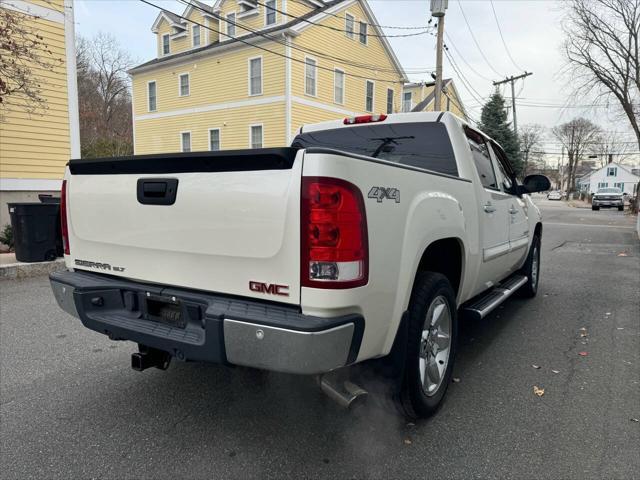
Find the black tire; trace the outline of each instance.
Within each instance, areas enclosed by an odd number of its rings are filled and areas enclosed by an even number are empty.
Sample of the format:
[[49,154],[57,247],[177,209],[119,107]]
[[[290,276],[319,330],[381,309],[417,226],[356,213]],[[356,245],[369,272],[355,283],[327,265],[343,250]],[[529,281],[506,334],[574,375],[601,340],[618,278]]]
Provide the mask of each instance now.
[[624,210],[624,206],[618,206],[618,211],[622,211]]
[[[527,282],[517,292],[518,296],[525,298],[531,298],[535,297],[537,293],[540,274],[540,252],[541,240],[539,235],[534,235],[526,261],[520,272],[528,278]],[[534,276],[534,269],[536,270]]]
[[599,211],[600,209],[600,207],[598,206],[592,206],[592,210],[595,211]]
[[[451,380],[456,351],[458,328],[455,294],[448,279],[442,274],[430,272],[420,273],[416,279],[411,298],[408,311],[408,331],[404,373],[398,402],[404,414],[411,419],[425,418],[434,414],[442,404],[446,391]],[[435,390],[429,394],[424,391],[420,370],[421,349],[426,345],[422,339],[423,329],[430,306],[436,302],[441,302],[443,298],[446,303],[450,316],[449,355],[444,372],[440,375],[441,381]]]

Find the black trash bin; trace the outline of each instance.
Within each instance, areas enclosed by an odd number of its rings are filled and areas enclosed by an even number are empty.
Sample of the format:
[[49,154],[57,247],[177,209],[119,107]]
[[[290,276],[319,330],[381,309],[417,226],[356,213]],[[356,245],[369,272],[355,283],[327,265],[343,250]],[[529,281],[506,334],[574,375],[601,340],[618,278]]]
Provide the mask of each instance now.
[[16,259],[22,262],[36,262],[48,260],[53,260],[58,256],[62,256],[62,248],[60,218],[60,205],[55,203],[8,203],[12,226]]

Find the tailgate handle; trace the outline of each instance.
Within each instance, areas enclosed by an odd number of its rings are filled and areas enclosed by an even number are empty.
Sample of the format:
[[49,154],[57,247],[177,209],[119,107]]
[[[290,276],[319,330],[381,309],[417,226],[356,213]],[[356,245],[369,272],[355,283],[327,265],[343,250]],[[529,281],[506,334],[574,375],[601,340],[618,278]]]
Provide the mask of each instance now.
[[175,203],[178,184],[178,179],[154,178],[143,178],[137,180],[137,198],[139,203],[151,205],[172,205]]

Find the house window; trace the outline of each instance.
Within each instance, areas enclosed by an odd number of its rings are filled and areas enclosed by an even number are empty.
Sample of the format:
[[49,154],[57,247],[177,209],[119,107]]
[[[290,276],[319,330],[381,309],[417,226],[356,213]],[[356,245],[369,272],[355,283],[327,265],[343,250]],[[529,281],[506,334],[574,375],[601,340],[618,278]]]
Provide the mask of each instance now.
[[305,95],[316,96],[316,90],[317,68],[317,62],[314,60],[306,57],[305,62]]
[[157,87],[155,81],[148,82],[148,110],[151,112],[156,111],[157,107]]
[[617,167],[608,167],[607,170],[607,176],[613,176],[613,177],[617,176]]
[[277,0],[268,0],[265,4],[266,17],[265,21],[266,25],[272,25],[276,23],[276,18]]
[[192,39],[193,47],[197,47],[201,45],[200,25],[194,24],[192,27]]
[[614,187],[617,188],[622,189],[620,190],[624,191],[624,183],[622,182],[616,182],[615,184],[614,182]]
[[359,42],[365,45],[367,44],[367,24],[364,22],[360,22],[359,25]]
[[262,57],[258,57],[249,60],[249,94],[253,96],[254,95],[262,95]]
[[412,108],[412,93],[410,92],[404,92],[403,95],[403,102],[402,111],[405,112],[410,112]]
[[162,51],[163,55],[171,54],[170,53],[170,35],[165,33],[162,37]]
[[387,114],[389,114],[393,113],[394,101],[394,90],[388,87],[387,92]]
[[189,75],[190,74],[186,73],[185,74],[181,74],[179,77],[179,95],[182,96],[189,96],[190,94],[190,84]]
[[599,182],[598,185],[598,189],[603,188],[607,188],[608,186],[608,182]]
[[374,106],[374,82],[367,79],[366,84],[366,93],[365,108],[367,112],[373,112]]
[[182,152],[191,152],[191,132],[182,132],[181,135],[181,148]]
[[220,130],[217,128],[213,129],[209,129],[209,147],[210,151],[219,151],[220,149]]
[[343,104],[344,102],[345,74],[344,71],[335,68],[334,73],[334,102],[339,104]]
[[258,149],[262,148],[263,144],[263,129],[262,125],[255,125],[250,127],[250,140],[251,148]]
[[346,13],[345,18],[345,26],[346,36],[351,39],[354,39],[355,33],[355,18],[352,14]]
[[234,37],[236,33],[235,26],[236,16],[235,12],[231,13],[230,13],[226,15],[227,23],[226,21],[227,36],[232,37]]

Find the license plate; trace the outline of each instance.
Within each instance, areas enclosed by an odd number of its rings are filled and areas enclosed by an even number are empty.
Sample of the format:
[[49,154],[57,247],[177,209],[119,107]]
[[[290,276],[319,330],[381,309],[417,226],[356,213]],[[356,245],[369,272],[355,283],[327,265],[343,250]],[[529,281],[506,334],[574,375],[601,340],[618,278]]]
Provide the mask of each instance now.
[[155,297],[151,296],[146,298],[146,313],[147,319],[153,321],[175,327],[183,329],[186,327],[186,319],[183,313],[180,301],[165,297]]

